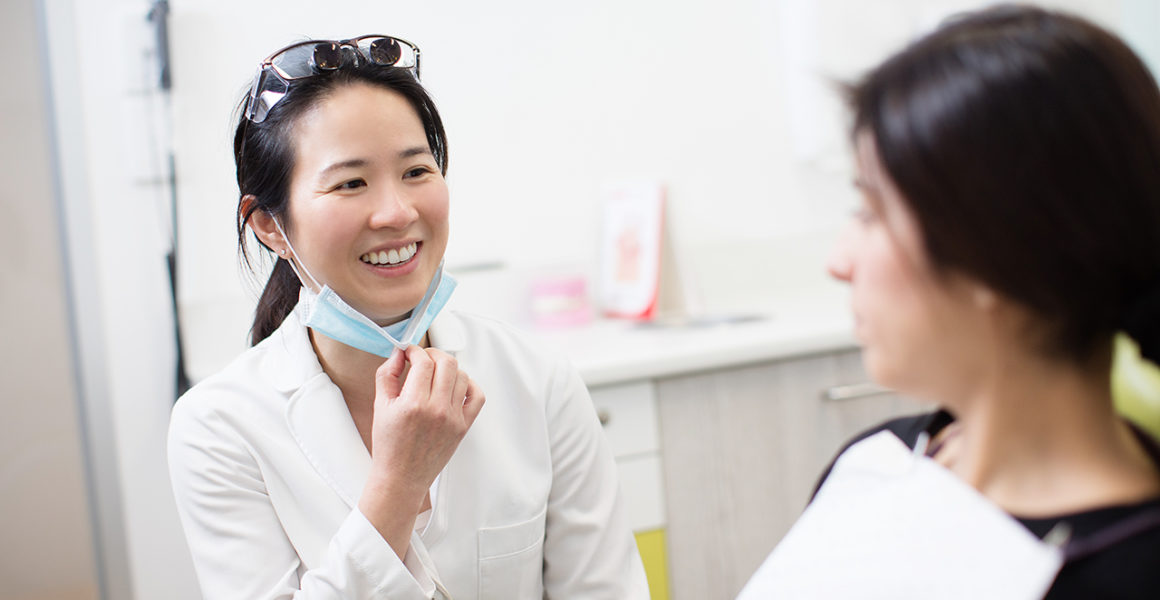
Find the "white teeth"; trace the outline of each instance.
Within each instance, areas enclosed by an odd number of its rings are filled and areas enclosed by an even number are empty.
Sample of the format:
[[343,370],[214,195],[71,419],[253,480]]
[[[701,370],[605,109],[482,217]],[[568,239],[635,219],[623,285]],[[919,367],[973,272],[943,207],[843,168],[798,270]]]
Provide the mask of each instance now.
[[411,259],[417,250],[417,243],[412,243],[402,248],[387,251],[371,252],[363,255],[360,259],[364,262],[379,265],[393,265],[406,262]]

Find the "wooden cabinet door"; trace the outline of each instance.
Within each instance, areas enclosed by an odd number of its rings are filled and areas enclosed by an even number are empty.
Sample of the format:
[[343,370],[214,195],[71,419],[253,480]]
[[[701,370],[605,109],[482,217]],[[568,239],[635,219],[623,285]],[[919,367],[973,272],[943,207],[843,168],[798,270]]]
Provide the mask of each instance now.
[[663,379],[657,382],[659,417],[668,520],[671,593],[673,600],[732,599],[796,519],[807,502],[820,473],[844,441],[861,430],[897,414],[912,411],[915,405],[892,394],[879,393],[842,400],[823,400],[823,395],[837,385],[866,383],[857,349]]
[[830,386],[822,389],[816,398],[819,415],[815,441],[819,457],[827,466],[840,449],[856,435],[893,417],[934,410],[933,406],[923,404],[872,384],[863,367],[859,350],[851,350],[834,354],[838,376]]

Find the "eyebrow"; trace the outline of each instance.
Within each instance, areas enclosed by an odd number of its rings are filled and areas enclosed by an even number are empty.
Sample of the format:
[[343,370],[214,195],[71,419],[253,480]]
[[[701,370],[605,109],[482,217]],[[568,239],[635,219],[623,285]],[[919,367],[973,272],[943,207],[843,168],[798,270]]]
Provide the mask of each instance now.
[[[318,177],[322,178],[335,171],[350,168],[358,168],[368,166],[369,160],[362,158],[355,158],[330,164],[318,173]],[[400,151],[397,155],[399,159],[404,159],[423,154],[432,155],[430,149],[424,146],[414,146]]]
[[859,176],[857,176],[852,179],[853,186],[862,192],[868,204],[877,209],[881,209],[883,206],[881,192],[874,184]]
[[432,154],[429,148],[425,146],[415,146],[403,150],[398,154],[398,158],[403,159],[418,155],[427,154]]
[[368,161],[365,159],[357,158],[330,164],[318,173],[318,177],[322,178],[331,173],[342,169],[363,167],[367,165]]

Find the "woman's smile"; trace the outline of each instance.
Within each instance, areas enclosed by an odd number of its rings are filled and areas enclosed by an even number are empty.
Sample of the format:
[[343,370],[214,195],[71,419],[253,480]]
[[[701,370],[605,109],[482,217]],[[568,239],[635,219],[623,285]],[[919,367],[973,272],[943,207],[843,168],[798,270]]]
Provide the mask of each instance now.
[[393,277],[402,276],[413,272],[418,262],[417,258],[423,242],[413,241],[405,245],[374,250],[364,253],[359,260],[366,265],[377,275]]

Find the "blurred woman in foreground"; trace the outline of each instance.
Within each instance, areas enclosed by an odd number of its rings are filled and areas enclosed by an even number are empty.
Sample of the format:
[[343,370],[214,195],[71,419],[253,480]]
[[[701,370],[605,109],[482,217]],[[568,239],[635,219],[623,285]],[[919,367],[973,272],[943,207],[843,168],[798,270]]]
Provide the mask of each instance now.
[[942,408],[931,414],[892,421],[859,436],[841,452],[803,515],[754,576],[739,597],[1026,598],[1153,598],[1160,594],[1160,447],[1114,412],[1109,383],[1113,335],[1120,329],[1137,341],[1146,360],[1160,360],[1160,91],[1143,63],[1116,36],[1077,17],[1026,7],[999,7],[956,18],[887,60],[850,89],[862,208],[831,259],[830,272],[851,285],[853,310],[867,370],[876,381],[905,395],[933,400]]

